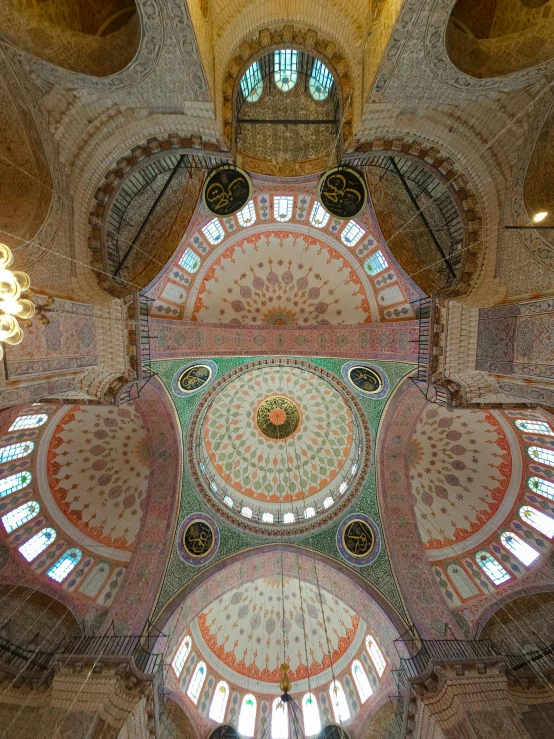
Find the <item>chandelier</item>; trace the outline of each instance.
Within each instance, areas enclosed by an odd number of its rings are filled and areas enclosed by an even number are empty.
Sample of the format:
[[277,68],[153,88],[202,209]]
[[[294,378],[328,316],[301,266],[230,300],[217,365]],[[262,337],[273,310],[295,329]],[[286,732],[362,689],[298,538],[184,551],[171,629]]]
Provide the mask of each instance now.
[[22,271],[13,271],[9,269],[13,261],[13,254],[7,245],[0,243],[0,360],[3,356],[3,350],[2,343],[13,345],[19,344],[23,338],[23,333],[20,323],[32,317],[35,312],[35,306],[25,295],[31,295],[30,288],[30,277]]

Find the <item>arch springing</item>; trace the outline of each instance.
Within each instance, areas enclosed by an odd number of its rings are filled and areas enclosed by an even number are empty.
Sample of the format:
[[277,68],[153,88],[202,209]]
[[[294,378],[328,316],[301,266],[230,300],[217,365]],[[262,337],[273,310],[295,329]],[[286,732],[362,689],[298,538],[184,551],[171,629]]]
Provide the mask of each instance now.
[[255,732],[256,712],[257,700],[252,694],[246,694],[243,699],[240,711],[238,725],[238,731],[241,736],[246,737],[253,737]]
[[500,537],[501,543],[525,565],[527,566],[537,559],[540,554],[515,534],[511,532],[503,532]]
[[537,530],[549,538],[554,538],[554,519],[530,506],[522,506],[519,511],[519,515],[524,521],[528,523]]
[[218,723],[223,723],[225,715],[226,707],[229,695],[229,685],[224,681],[220,681],[216,686],[210,707],[209,714],[209,718]]
[[364,669],[359,660],[355,660],[352,664],[352,674],[362,704],[364,704],[368,698],[372,695],[373,691],[370,684],[368,677]]
[[9,533],[21,526],[36,516],[40,510],[40,504],[36,501],[29,501],[2,516],[2,522],[7,533]]
[[82,555],[81,550],[74,548],[65,552],[61,558],[47,571],[46,575],[57,582],[62,582],[75,567],[81,559]]
[[187,635],[183,639],[172,661],[172,667],[177,677],[181,675],[183,668],[190,653],[192,645],[191,637]]
[[20,547],[19,546],[19,551],[28,562],[31,562],[55,540],[57,535],[56,531],[52,528],[45,528],[31,538]]
[[304,724],[304,732],[306,737],[310,737],[319,734],[321,727],[321,720],[317,703],[314,693],[308,693],[303,696],[302,705]]

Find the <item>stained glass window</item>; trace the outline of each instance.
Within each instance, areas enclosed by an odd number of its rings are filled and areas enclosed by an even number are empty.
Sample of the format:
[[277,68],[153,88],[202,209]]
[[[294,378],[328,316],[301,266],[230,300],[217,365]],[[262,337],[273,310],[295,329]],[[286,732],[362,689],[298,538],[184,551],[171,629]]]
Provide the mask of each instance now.
[[7,533],[9,533],[33,518],[39,513],[40,509],[39,503],[35,501],[29,501],[2,516],[2,522]]
[[206,664],[201,660],[197,665],[187,689],[187,694],[196,705],[203,685],[206,677]]
[[214,245],[218,243],[223,240],[225,234],[220,222],[216,217],[207,224],[202,228],[203,233],[211,244]]
[[24,471],[26,472],[20,472],[10,476],[0,479],[0,498],[4,497],[27,486],[31,482],[32,478],[31,472]]
[[209,718],[218,723],[222,723],[224,720],[227,702],[229,695],[229,686],[225,681],[221,681],[216,685],[209,712]]
[[191,248],[187,248],[179,261],[180,266],[184,269],[190,273],[194,273],[198,271],[201,263],[201,259]]
[[367,699],[372,695],[373,691],[366,673],[359,660],[355,660],[352,664],[352,675],[357,688],[361,703],[364,704]]
[[273,200],[274,206],[274,218],[282,223],[288,221],[292,218],[293,202],[293,196],[274,196]]
[[342,723],[346,721],[350,718],[350,713],[343,687],[338,680],[334,680],[331,684],[329,688],[330,697],[336,722],[338,723]]
[[374,638],[369,634],[366,638],[366,647],[371,658],[380,677],[383,673],[386,667],[386,662],[382,653]]
[[64,554],[46,573],[49,577],[57,582],[62,582],[65,578],[74,568],[80,560],[82,555],[81,551],[78,549],[71,549],[64,553]]
[[327,223],[329,218],[329,214],[317,200],[313,206],[309,220],[310,224],[317,228],[324,228]]
[[262,516],[262,522],[267,523],[273,523],[274,521],[274,515],[268,512],[264,512]]
[[519,511],[519,514],[522,519],[549,538],[554,538],[554,519],[530,506],[522,506]]
[[480,551],[475,554],[475,559],[477,563],[489,577],[495,585],[501,584],[512,578],[507,571],[502,567],[492,555],[485,551]]
[[46,414],[37,414],[35,415],[28,415],[17,417],[10,427],[8,431],[13,431],[17,430],[35,428],[44,424],[48,417]]
[[252,518],[252,511],[249,507],[243,506],[241,510],[241,514],[244,516],[248,518]]
[[0,448],[0,464],[23,457],[31,453],[34,448],[34,442],[27,441],[25,442],[13,444]]
[[172,664],[173,669],[177,677],[180,677],[182,671],[191,650],[192,644],[191,637],[187,635],[183,639],[173,659]]
[[552,450],[541,447],[532,446],[528,448],[529,455],[535,460],[550,466],[554,466],[554,451]]
[[368,257],[368,258],[364,263],[364,269],[370,276],[374,276],[388,267],[388,264],[381,250],[378,250]]
[[283,702],[279,696],[273,701],[271,728],[271,739],[288,739],[288,721],[287,704]]
[[501,535],[501,543],[525,565],[529,565],[536,560],[539,555],[540,554],[515,534],[511,532],[503,532]]
[[239,716],[238,729],[239,734],[243,737],[253,737],[255,732],[256,712],[256,698],[250,694],[244,696],[241,707]]
[[531,420],[516,420],[515,423],[516,425],[521,431],[543,435],[547,435],[554,436],[554,432],[548,423],[544,422],[537,421]]
[[28,561],[32,561],[54,541],[57,535],[55,530],[51,528],[45,528],[35,535],[19,548],[19,550],[23,557]]
[[333,76],[325,64],[318,60],[315,60],[312,69],[309,85],[310,92],[315,101],[321,101],[326,99],[328,95],[333,82]]
[[274,51],[274,78],[276,86],[284,92],[291,91],[297,82],[298,74],[298,51],[289,49],[282,49]]
[[291,512],[288,512],[284,514],[283,520],[285,524],[294,523],[295,519],[295,515]]
[[237,218],[239,223],[241,227],[247,227],[256,224],[256,215],[255,208],[253,200],[250,200],[242,210],[237,213]]
[[306,737],[315,736],[321,731],[321,720],[316,699],[313,693],[308,693],[303,696],[302,703],[304,723],[304,732]]
[[313,507],[309,507],[305,509],[304,515],[306,519],[313,517],[315,514],[315,510]]
[[342,242],[349,247],[353,247],[363,236],[365,234],[365,230],[358,225],[354,220],[350,220],[344,228],[342,232],[340,237]]
[[241,90],[246,100],[253,103],[258,101],[263,91],[263,84],[259,62],[256,61],[247,69],[241,80],[240,84]]
[[530,489],[539,494],[551,500],[554,500],[554,483],[537,477],[531,477],[528,484]]

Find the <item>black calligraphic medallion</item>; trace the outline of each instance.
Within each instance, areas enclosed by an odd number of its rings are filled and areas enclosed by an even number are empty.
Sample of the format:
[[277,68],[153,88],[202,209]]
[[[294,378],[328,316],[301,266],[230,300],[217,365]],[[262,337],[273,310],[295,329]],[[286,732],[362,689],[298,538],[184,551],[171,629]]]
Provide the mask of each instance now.
[[215,215],[221,217],[229,216],[241,210],[248,202],[251,196],[252,186],[249,175],[244,171],[232,165],[223,165],[210,172],[205,182],[203,192],[203,198],[206,208]]
[[352,367],[349,371],[349,379],[356,387],[365,393],[377,393],[382,388],[383,384],[382,380],[378,373],[374,370],[372,368],[361,365]]
[[354,519],[348,523],[343,532],[343,542],[344,546],[352,556],[361,558],[366,557],[372,551],[374,544],[374,535],[370,526],[366,521],[359,519]]
[[351,219],[360,214],[365,209],[367,202],[367,189],[363,177],[354,169],[347,167],[337,167],[326,172],[320,180],[318,188],[320,201],[326,211],[337,218],[346,220]]
[[209,739],[241,739],[241,737],[237,730],[233,726],[227,725],[220,725],[215,728],[209,736]]
[[212,529],[207,522],[199,519],[191,522],[184,531],[183,538],[183,546],[190,557],[197,558],[205,557],[212,550],[214,543],[214,534]]
[[329,724],[323,728],[318,735],[318,739],[349,739],[349,736],[345,730],[341,726]]
[[203,364],[199,364],[188,367],[183,371],[178,380],[178,387],[186,394],[194,393],[208,383],[212,376],[212,370],[210,366]]

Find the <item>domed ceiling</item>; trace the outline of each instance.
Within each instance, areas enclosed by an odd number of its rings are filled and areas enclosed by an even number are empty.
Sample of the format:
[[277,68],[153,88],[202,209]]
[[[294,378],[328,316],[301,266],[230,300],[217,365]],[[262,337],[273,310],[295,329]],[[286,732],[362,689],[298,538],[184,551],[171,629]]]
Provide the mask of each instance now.
[[272,534],[283,522],[296,528],[310,518],[329,519],[351,501],[365,472],[370,452],[369,442],[365,444],[355,400],[347,389],[314,366],[299,361],[294,367],[288,360],[268,361],[251,365],[221,381],[202,400],[194,420],[193,447],[189,450],[197,468],[198,480],[208,502],[227,518],[238,524],[259,524]]
[[453,412],[439,406],[424,409],[411,440],[409,467],[417,518],[424,546],[431,559],[441,559],[452,552],[471,547],[476,544],[475,535],[483,537],[492,526],[497,529],[496,518],[506,516],[519,489],[519,477],[516,485],[510,486],[512,475],[512,458],[506,433],[497,417],[490,411],[469,410]]
[[[252,684],[244,684],[251,689],[271,692],[278,684],[281,678],[280,664],[285,660],[291,669],[289,676],[293,682],[319,676],[318,684],[331,679],[330,668],[341,660],[348,661],[361,642],[365,627],[359,616],[338,598],[318,591],[314,585],[287,577],[272,576],[259,578],[225,594],[198,615],[191,627],[193,638],[205,658],[222,676],[235,683],[242,677],[251,680]],[[258,681],[267,685],[257,686]]]

